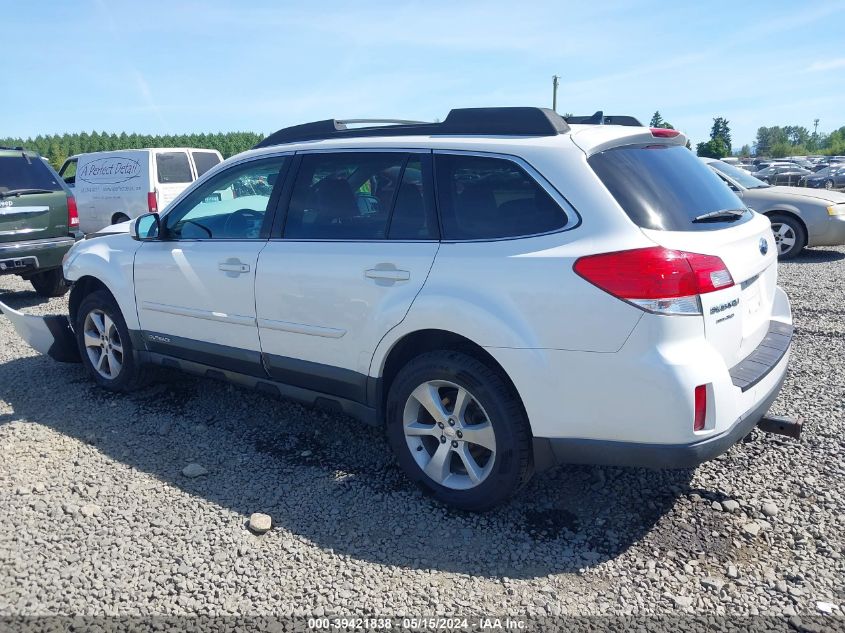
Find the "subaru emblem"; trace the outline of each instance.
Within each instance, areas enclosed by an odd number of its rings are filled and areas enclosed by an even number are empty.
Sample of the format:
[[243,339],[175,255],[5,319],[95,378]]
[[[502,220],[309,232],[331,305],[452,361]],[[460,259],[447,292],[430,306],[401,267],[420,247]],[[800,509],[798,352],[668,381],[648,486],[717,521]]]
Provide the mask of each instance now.
[[768,243],[766,239],[764,238],[760,238],[759,243],[759,248],[761,255],[766,255],[768,251]]

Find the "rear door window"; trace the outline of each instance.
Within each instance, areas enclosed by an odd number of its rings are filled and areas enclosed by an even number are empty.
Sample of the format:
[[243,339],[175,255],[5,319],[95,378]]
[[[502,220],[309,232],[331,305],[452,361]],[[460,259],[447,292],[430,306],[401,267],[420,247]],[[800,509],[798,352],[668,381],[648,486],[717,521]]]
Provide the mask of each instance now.
[[197,177],[199,177],[221,162],[217,154],[213,152],[202,152],[196,151],[192,153],[197,173]]
[[35,189],[46,190],[51,192],[62,191],[63,187],[58,176],[43,161],[40,157],[25,154],[21,152],[20,154],[0,156],[0,192]]
[[186,152],[159,152],[156,154],[157,176],[159,184],[186,183],[191,183],[193,179],[189,160]]
[[[656,145],[618,147],[595,154],[587,159],[590,166],[632,221],[642,228],[672,231],[699,231],[716,230],[748,221],[752,216],[740,199],[705,165],[685,147]],[[743,215],[726,215],[696,220],[706,213],[743,209]]]
[[568,216],[559,204],[540,186],[538,182],[515,162],[502,158],[443,153],[435,156],[438,204],[441,212],[444,240],[476,240],[509,238],[547,233],[561,229],[568,224]]
[[390,213],[409,154],[401,152],[339,152],[304,154],[293,188],[284,227],[284,237],[291,239],[343,240],[378,240],[386,238]]

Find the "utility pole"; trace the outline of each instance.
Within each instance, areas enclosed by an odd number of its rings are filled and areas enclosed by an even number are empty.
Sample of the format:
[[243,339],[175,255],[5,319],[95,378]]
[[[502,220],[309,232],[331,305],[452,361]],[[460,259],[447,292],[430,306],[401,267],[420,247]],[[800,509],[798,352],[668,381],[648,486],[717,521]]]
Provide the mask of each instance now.
[[553,75],[553,99],[552,108],[556,113],[557,105],[557,94],[559,83],[559,75]]
[[814,136],[817,135],[817,130],[819,122],[819,119],[817,118],[815,119],[814,120]]

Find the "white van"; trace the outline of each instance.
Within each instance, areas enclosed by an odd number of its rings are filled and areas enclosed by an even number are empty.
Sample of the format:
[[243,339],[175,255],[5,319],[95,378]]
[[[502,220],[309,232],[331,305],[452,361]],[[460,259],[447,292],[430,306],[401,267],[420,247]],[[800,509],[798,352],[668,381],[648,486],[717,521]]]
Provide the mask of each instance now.
[[146,213],[162,210],[191,183],[222,161],[222,155],[217,150],[188,148],[148,148],[79,154],[69,157],[61,167],[60,176],[73,190],[77,202],[81,230],[86,233],[95,232],[108,225],[119,223]]

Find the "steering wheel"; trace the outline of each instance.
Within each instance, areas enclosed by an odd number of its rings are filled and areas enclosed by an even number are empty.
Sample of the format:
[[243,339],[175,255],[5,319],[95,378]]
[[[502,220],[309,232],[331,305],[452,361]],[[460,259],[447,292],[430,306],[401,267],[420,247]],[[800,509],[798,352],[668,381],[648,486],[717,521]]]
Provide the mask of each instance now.
[[264,213],[250,209],[240,209],[235,211],[227,217],[223,229],[223,233],[225,237],[236,238],[246,238],[257,237],[258,232],[263,221]]

